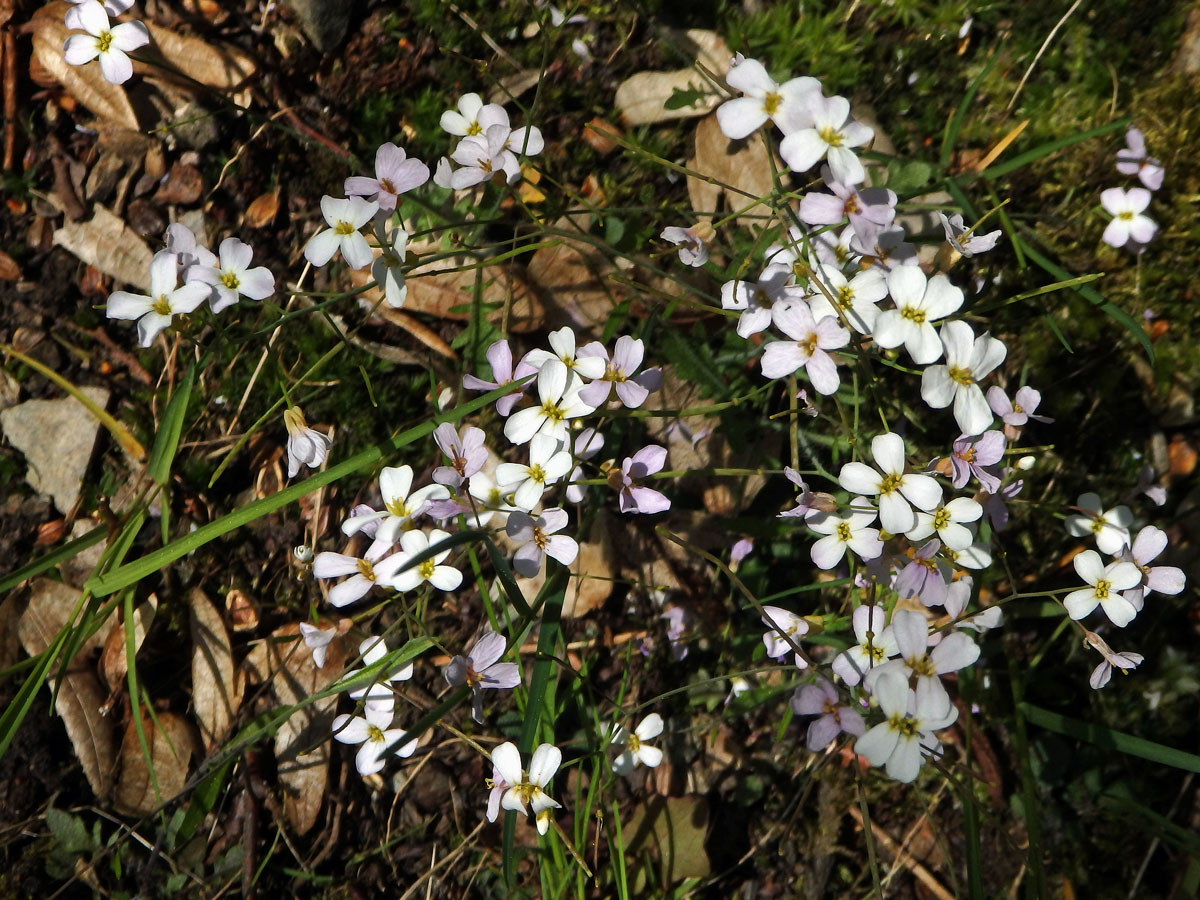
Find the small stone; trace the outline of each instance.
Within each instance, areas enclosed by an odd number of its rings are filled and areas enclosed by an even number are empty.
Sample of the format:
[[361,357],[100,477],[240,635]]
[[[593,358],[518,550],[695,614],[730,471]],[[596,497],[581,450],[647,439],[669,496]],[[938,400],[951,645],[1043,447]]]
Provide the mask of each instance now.
[[353,3],[346,0],[287,0],[287,5],[294,14],[302,30],[318,51],[323,53],[333,51],[345,38],[348,29]]
[[[26,480],[34,490],[51,497],[58,510],[65,515],[71,511],[79,497],[95,443],[99,423],[85,407],[71,396],[56,400],[31,400],[0,412],[0,428],[8,441],[24,455],[28,463]],[[98,405],[104,408],[110,395],[107,389],[96,387],[83,387],[81,392]]]

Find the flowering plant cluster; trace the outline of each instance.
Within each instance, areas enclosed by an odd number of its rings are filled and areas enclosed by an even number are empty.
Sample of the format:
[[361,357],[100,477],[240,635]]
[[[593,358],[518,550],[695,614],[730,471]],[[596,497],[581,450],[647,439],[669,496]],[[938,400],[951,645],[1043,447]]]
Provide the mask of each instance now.
[[[986,664],[980,643],[1005,617],[984,586],[1038,459],[1019,450],[1025,432],[1051,425],[1036,386],[1009,381],[1007,344],[990,333],[952,269],[996,248],[1004,234],[967,226],[960,211],[938,211],[945,242],[923,246],[897,219],[901,198],[864,153],[875,131],[852,115],[850,102],[807,76],[775,82],[762,62],[737,55],[724,79],[735,95],[716,108],[716,121],[728,141],[764,140],[792,174],[809,180],[796,203],[781,196],[761,250],[719,279],[711,312],[727,317],[764,393],[786,404],[795,437],[800,406],[831,447],[830,458],[803,469],[798,437],[783,475],[797,489],[794,505],[777,514],[788,535],[842,592],[843,612],[752,603],[773,675],[789,680],[790,711],[804,721],[807,749],[820,753],[837,740],[897,781],[909,783],[950,756],[940,735],[964,714],[955,682],[967,669]],[[441,680],[470,701],[473,723],[488,729],[487,702],[526,685],[520,641],[537,612],[515,628],[513,608],[494,608],[474,547],[497,550],[492,566],[525,587],[576,567],[587,513],[601,503],[622,516],[649,517],[672,512],[670,453],[629,426],[665,383],[652,343],[630,333],[593,341],[563,326],[530,350],[503,336],[486,347],[486,362],[449,391],[491,394],[477,418],[459,425],[439,420],[425,453],[381,468],[365,502],[342,511],[340,545],[312,552],[310,572],[327,606],[356,612],[361,667],[342,679],[353,708],[333,720],[332,738],[356,746],[355,768],[366,777],[419,750],[422,733],[396,707],[418,671],[376,626],[380,608],[403,608],[415,618],[431,599],[454,595],[459,609],[480,627],[466,646],[448,647]],[[513,127],[505,108],[469,92],[439,120],[455,146],[431,168],[392,141],[377,147],[373,174],[346,177],[341,194],[321,197],[323,225],[303,246],[307,264],[365,270],[389,307],[402,307],[414,266],[405,196],[433,184],[472,198],[513,189],[545,142],[537,126]],[[1096,690],[1144,661],[1138,652],[1112,650],[1103,634],[1128,626],[1156,594],[1179,594],[1186,584],[1180,568],[1154,564],[1167,549],[1167,533],[1089,491],[1063,516],[1067,535],[1095,543],[1073,555],[1073,569],[1085,586],[1049,593],[1101,660],[1088,680]],[[274,295],[277,281],[246,242],[228,235],[211,251],[184,225],[173,224],[149,267],[149,294],[114,291],[106,303],[109,318],[137,321],[138,343],[148,348],[182,316],[221,313]],[[540,834],[554,823],[553,780],[570,748],[547,742],[525,746],[479,733],[469,740],[491,763],[484,817],[493,822],[501,810],[530,813]],[[84,0],[68,14],[67,61],[80,65],[97,58],[106,78],[118,84],[132,75],[127,53],[149,40],[140,23],[110,24],[129,5]],[[614,701],[589,736],[617,777],[661,764],[670,745],[669,719],[651,711],[635,723],[627,706]],[[1112,188],[1101,199],[1114,218],[1103,237],[1112,246],[1142,246],[1154,237],[1148,190]],[[336,458],[336,443],[289,400],[283,413],[289,479]],[[710,221],[660,232],[683,266],[709,272],[721,254],[721,224]],[[1164,169],[1147,155],[1140,131],[1131,130],[1117,167],[1153,191],[1162,183]],[[693,618],[686,602],[674,602],[661,613],[673,662],[686,657]],[[320,668],[339,629],[305,622],[299,630]],[[744,537],[729,552],[734,568],[754,549]],[[835,651],[810,640],[823,632],[842,640]],[[436,446],[437,466],[420,467]]]

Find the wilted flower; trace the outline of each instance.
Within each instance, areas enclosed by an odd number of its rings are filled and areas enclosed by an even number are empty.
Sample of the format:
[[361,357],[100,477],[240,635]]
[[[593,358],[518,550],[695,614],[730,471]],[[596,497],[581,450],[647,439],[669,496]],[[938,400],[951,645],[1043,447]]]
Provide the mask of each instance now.
[[789,652],[793,652],[795,664],[799,668],[806,668],[808,663],[796,647],[799,638],[809,632],[810,626],[805,619],[789,611],[775,606],[767,605],[762,607],[763,613],[760,620],[770,629],[763,635],[767,656],[774,659],[785,657]]
[[328,436],[309,427],[306,422],[301,407],[291,406],[284,410],[283,416],[288,435],[287,447],[288,463],[288,478],[293,478],[299,471],[301,467],[318,468],[325,462],[332,441]]
[[962,215],[957,213],[949,217],[939,211],[938,215],[942,224],[947,242],[964,256],[968,257],[988,251],[994,248],[1003,232],[999,229],[984,235],[967,234]]
[[702,267],[710,257],[706,241],[713,237],[713,228],[705,221],[690,227],[668,226],[660,233],[660,238],[678,246],[678,256],[681,262],[692,267]]

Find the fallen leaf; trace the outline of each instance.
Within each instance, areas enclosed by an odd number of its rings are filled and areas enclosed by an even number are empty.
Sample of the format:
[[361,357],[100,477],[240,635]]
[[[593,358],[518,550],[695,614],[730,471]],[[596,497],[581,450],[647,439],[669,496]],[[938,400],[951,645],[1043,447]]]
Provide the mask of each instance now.
[[612,152],[619,146],[618,141],[624,136],[622,130],[616,125],[600,117],[593,117],[581,130],[581,137],[595,152],[603,156]]
[[192,681],[192,703],[206,751],[210,751],[227,735],[242,699],[241,685],[236,675],[229,636],[221,614],[201,589],[195,588],[189,594],[189,620],[193,646],[191,667]]
[[[496,306],[485,313],[485,318],[498,324],[507,310],[509,331],[526,332],[542,328],[545,318],[545,307],[518,267],[514,265],[492,265],[481,269],[470,268],[476,261],[466,256],[455,256],[416,266],[406,277],[408,292],[404,307],[405,313],[420,313],[457,321],[467,321],[470,317],[478,283],[481,301],[486,307]],[[356,287],[371,280],[368,272],[364,270],[357,274]],[[413,246],[409,248],[418,253],[434,251],[435,245]],[[376,301],[383,296],[377,288],[367,292],[365,296]]]
[[16,261],[6,253],[0,251],[0,280],[4,280],[15,281],[20,279],[22,274],[20,267]]
[[278,187],[273,191],[265,193],[254,199],[247,207],[244,216],[244,223],[250,228],[259,228],[268,225],[274,221],[278,213],[280,202],[280,191]]
[[237,48],[226,44],[209,43],[195,36],[175,32],[150,22],[146,22],[151,38],[151,48],[159,52],[170,68],[176,69],[184,75],[185,79],[173,77],[159,65],[135,64],[135,71],[158,78],[170,80],[185,88],[195,89],[193,82],[219,90],[236,89],[256,73],[257,67],[252,58]]
[[[612,542],[610,537],[608,517],[601,513],[594,521],[587,540],[579,541],[579,552],[575,562],[570,567],[572,574],[565,592],[562,615],[566,619],[579,618],[602,606],[612,593],[615,573],[615,563]],[[546,581],[546,566],[545,562],[535,578],[517,578],[518,585],[527,601],[532,603]]]
[[[611,277],[618,273],[615,266],[587,240],[582,239],[587,223],[578,223],[570,217],[563,217],[553,226],[554,230],[568,232],[567,236],[559,236],[560,243],[534,252],[528,266],[528,275],[547,299],[549,325],[570,324],[590,332],[601,329],[616,306],[628,299],[628,289]],[[580,239],[572,239],[570,232],[580,233]]]
[[[728,68],[731,52],[723,37],[714,32],[700,29],[690,29],[681,37],[681,43],[696,56],[696,64],[673,71],[652,71],[638,73],[623,81],[617,88],[614,102],[624,122],[630,126],[705,115],[727,98],[711,78],[721,79]],[[679,91],[697,93],[693,102],[672,108],[666,106]],[[711,74],[703,74],[702,68]]]
[[149,291],[149,266],[154,254],[143,240],[118,217],[102,205],[96,204],[92,219],[78,222],[64,222],[63,227],[55,230],[53,236],[54,244],[61,246],[85,263],[95,266],[121,283]]
[[[284,792],[284,812],[296,832],[303,835],[314,826],[323,803],[327,785],[331,743],[331,729],[337,702],[336,695],[315,702],[292,714],[277,730],[274,749],[280,786]],[[311,653],[300,638],[298,624],[288,624],[277,629],[268,640],[257,645],[244,662],[247,675],[270,685],[271,699],[279,706],[292,706],[325,687],[341,676],[345,665],[345,651],[342,637],[335,637],[328,647],[324,666],[318,669]]]
[[[693,208],[698,214],[714,215],[722,198],[727,209],[733,210],[743,208],[758,198],[768,195],[773,188],[772,171],[765,142],[755,137],[744,141],[732,142],[721,132],[717,118],[713,114],[697,124],[694,142],[694,155],[688,162],[688,168],[712,179],[717,183],[688,175],[688,195]],[[739,225],[761,228],[764,221],[762,208],[757,208],[736,219]]]
[[109,83],[103,78],[99,64],[75,66],[68,64],[63,55],[63,48],[67,38],[72,32],[67,28],[64,19],[66,12],[72,5],[65,0],[57,0],[37,10],[32,19],[34,57],[45,73],[52,77],[73,97],[102,119],[107,119],[132,130],[140,130],[141,126],[123,87]]
[[199,199],[203,191],[203,176],[199,169],[176,161],[168,172],[167,179],[159,188],[154,197],[155,202],[162,204],[191,204]]
[[[628,859],[639,860],[648,849],[654,851],[658,858],[659,883],[669,885],[686,878],[703,878],[710,874],[711,866],[704,844],[710,818],[708,802],[704,796],[692,795],[680,797],[653,797],[647,803],[638,806],[621,831],[625,840],[624,853]],[[634,883],[644,885],[648,876],[640,870],[634,877]]]
[[1196,469],[1198,457],[1196,448],[1182,435],[1177,434],[1172,437],[1167,450],[1169,464],[1168,477],[1173,480],[1179,480],[1190,476]]
[[[98,648],[102,638],[97,634],[83,643],[57,687],[55,710],[62,719],[68,736],[86,778],[97,798],[106,799],[112,791],[117,749],[113,723],[99,712],[105,701],[104,687],[85,659]],[[26,652],[33,656],[44,652],[70,620],[80,596],[80,591],[44,578],[32,582],[29,604],[17,624],[18,636]],[[56,662],[46,683],[53,691],[55,686],[55,676],[61,667]]]
[[[110,692],[118,691],[124,684],[128,669],[128,660],[125,627],[122,617],[118,616],[109,629],[101,654],[99,665],[99,672]],[[134,609],[134,651],[135,657],[143,642],[157,610],[158,601],[156,595],[151,595],[149,599]]]
[[114,807],[123,814],[133,816],[148,815],[181,793],[186,785],[189,764],[192,756],[201,749],[193,727],[183,716],[163,711],[142,718],[142,726],[149,755],[144,754],[135,720],[131,718],[126,728],[120,750],[121,775],[113,796]]

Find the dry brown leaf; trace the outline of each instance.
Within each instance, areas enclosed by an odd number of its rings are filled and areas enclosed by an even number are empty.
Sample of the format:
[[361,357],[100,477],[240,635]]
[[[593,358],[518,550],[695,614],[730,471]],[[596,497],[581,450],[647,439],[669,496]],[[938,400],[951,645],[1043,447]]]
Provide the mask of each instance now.
[[[545,318],[544,306],[518,267],[513,265],[493,265],[480,270],[473,268],[458,268],[472,265],[472,259],[463,256],[443,259],[417,266],[406,277],[408,292],[404,310],[409,313],[421,313],[462,322],[470,318],[478,280],[481,286],[481,300],[485,305],[498,304],[499,308],[487,314],[488,320],[498,323],[504,314],[504,306],[508,305],[508,331],[525,332],[542,328]],[[364,295],[376,302],[383,296],[378,289],[373,289]],[[433,248],[412,247],[414,253]],[[455,307],[464,307],[462,311],[452,312]],[[361,284],[371,279],[361,277]]]
[[[762,140],[755,138],[732,143],[722,132],[714,114],[698,123],[695,135],[694,156],[688,160],[688,168],[710,177],[719,183],[714,184],[694,176],[688,176],[688,197],[698,214],[714,214],[723,196],[726,208],[733,210],[748,206],[754,199],[768,195],[773,188],[768,152]],[[763,208],[755,208],[737,219],[738,224],[761,227]]]
[[55,244],[63,247],[86,264],[95,266],[119,282],[149,291],[149,266],[154,254],[140,237],[122,220],[102,205],[93,206],[94,214],[90,220],[75,222],[65,221],[63,227],[55,230],[53,238]]
[[[133,816],[147,815],[180,794],[186,784],[190,758],[201,749],[193,727],[183,716],[164,711],[156,713],[155,718],[143,717],[142,724],[149,756],[144,755],[135,720],[131,718],[126,728],[120,751],[121,775],[113,796],[114,807],[123,814]],[[153,766],[154,779],[149,773]]]
[[141,125],[123,87],[109,83],[103,77],[98,64],[75,66],[68,64],[63,55],[63,47],[70,32],[63,18],[72,5],[64,0],[58,0],[39,9],[32,18],[34,55],[39,65],[60,84],[73,97],[102,119],[107,119],[132,130],[140,130]]
[[201,589],[195,588],[189,594],[189,620],[193,646],[191,670],[192,676],[192,702],[206,751],[211,751],[227,734],[242,700],[241,684],[236,676],[229,636],[221,614]]
[[[284,808],[290,824],[301,835],[313,827],[322,806],[327,786],[332,721],[336,710],[337,696],[331,696],[311,704],[293,714],[276,733],[275,750],[279,780],[284,793]],[[318,669],[309,650],[300,638],[297,623],[278,628],[268,640],[257,645],[245,661],[247,675],[270,684],[272,698],[278,706],[295,705],[341,676],[345,663],[344,643],[338,636],[329,644],[324,666]]]
[[[146,21],[151,38],[151,48],[158,51],[170,67],[177,69],[190,79],[217,90],[231,90],[245,83],[258,70],[255,62],[241,50],[226,44],[210,44],[193,35],[184,35]],[[135,71],[158,78],[166,77],[162,68],[145,64],[136,64]],[[194,88],[193,84],[183,79],[169,79],[186,88]]]
[[[629,125],[650,124],[670,120],[700,116],[709,112],[726,98],[701,67],[720,80],[728,69],[731,52],[723,38],[714,32],[700,29],[690,29],[682,36],[681,43],[695,54],[697,64],[673,71],[640,72],[622,82],[617,89],[614,102],[624,122]],[[694,91],[705,94],[694,105],[671,109],[665,107],[676,91]]]
[[[608,517],[602,514],[596,517],[587,541],[580,541],[577,559],[570,567],[572,574],[565,593],[562,614],[567,619],[581,617],[602,606],[612,592],[615,574],[615,562]],[[518,584],[527,602],[533,602],[546,580],[546,566],[544,562],[541,570],[535,578],[518,578]]]
[[[617,271],[610,261],[587,241],[566,236],[556,245],[536,251],[530,259],[528,270],[529,277],[542,291],[548,303],[548,326],[570,324],[589,332],[601,329],[616,306],[628,299],[628,288],[611,278]],[[587,223],[578,223],[570,217],[564,217],[554,224],[556,230],[580,233]]]
[[[125,626],[119,615],[109,630],[101,655],[99,665],[99,673],[111,693],[119,690],[124,683],[128,670]],[[156,612],[158,601],[155,594],[145,602],[134,609],[134,651],[135,657],[143,642]]]
[[[57,691],[55,710],[61,718],[86,778],[98,798],[106,799],[112,790],[117,748],[112,722],[100,713],[106,694],[99,679],[84,661],[99,645],[101,638],[96,635],[85,642],[67,670]],[[22,646],[32,656],[44,652],[69,620],[80,595],[79,590],[45,579],[32,582],[29,603],[18,624],[17,630]],[[53,691],[55,682],[53,677],[47,681]],[[51,673],[58,673],[57,663]]]
[[263,227],[273,222],[277,216],[280,204],[280,191],[278,187],[273,191],[265,193],[257,197],[247,206],[244,216],[244,224],[252,228],[258,228]]
[[19,264],[10,256],[6,253],[0,251],[0,280],[4,280],[15,281],[21,278],[21,270]]

